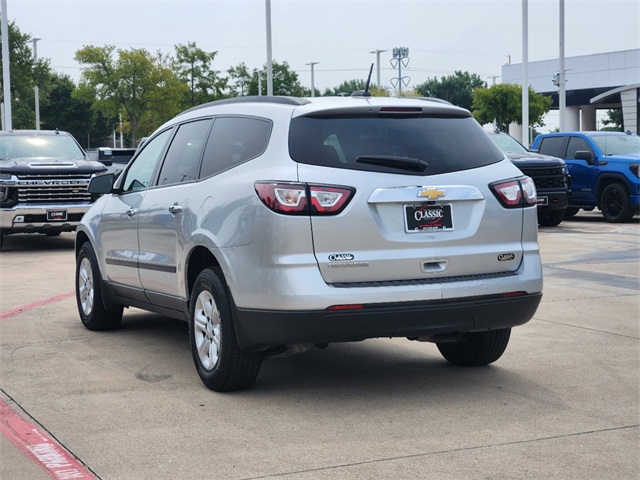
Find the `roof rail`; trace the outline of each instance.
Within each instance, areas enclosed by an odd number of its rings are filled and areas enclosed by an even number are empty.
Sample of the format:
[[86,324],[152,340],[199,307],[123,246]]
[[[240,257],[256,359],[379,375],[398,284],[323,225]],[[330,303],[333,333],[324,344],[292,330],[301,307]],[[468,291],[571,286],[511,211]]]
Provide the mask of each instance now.
[[310,103],[310,101],[303,98],[288,96],[244,96],[240,97],[236,97],[213,101],[193,107],[182,112],[182,114],[207,107],[220,105],[244,103],[267,103],[289,105],[300,106]]

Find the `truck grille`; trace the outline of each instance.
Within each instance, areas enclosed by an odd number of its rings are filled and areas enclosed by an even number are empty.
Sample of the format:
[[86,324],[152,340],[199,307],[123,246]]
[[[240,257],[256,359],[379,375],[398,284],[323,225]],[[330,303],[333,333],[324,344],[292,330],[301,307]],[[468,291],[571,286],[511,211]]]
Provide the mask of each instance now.
[[18,175],[18,203],[35,205],[44,204],[67,204],[90,203],[92,196],[86,189],[93,174],[89,173],[87,174],[66,174],[62,177],[58,175],[50,174],[30,174]]
[[562,167],[531,168],[519,168],[526,175],[533,179],[537,190],[560,188],[560,189],[565,188],[565,177]]

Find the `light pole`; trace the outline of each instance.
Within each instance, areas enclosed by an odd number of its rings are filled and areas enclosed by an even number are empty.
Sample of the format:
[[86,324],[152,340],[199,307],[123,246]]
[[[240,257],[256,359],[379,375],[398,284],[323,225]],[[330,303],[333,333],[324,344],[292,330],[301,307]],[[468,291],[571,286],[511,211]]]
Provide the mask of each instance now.
[[272,50],[271,27],[271,0],[265,0],[266,18],[267,51],[267,95],[269,96],[273,95],[273,83],[272,60]]
[[[39,88],[37,84],[37,77],[36,80],[36,84],[34,88],[35,92],[35,110],[36,126],[36,130],[40,130],[40,122],[39,99]],[[42,39],[38,38],[32,38],[31,40],[33,43],[34,63],[34,67],[37,66],[37,59],[38,61],[37,52],[37,42]]]
[[311,97],[315,97],[315,93],[314,74],[314,66],[320,62],[311,62],[306,64],[306,65],[310,65],[311,69]]
[[[3,104],[4,108],[3,123],[3,128],[6,130],[12,130],[11,90],[10,89],[10,74],[9,41],[2,41],[3,79]],[[8,25],[7,4],[7,0],[1,0],[1,34],[3,39],[8,39]]]
[[566,96],[565,47],[565,9],[564,0],[560,0],[559,5],[559,76],[558,80],[559,82],[559,131],[562,132],[566,131]]
[[377,88],[381,88],[380,69],[380,53],[388,51],[386,50],[375,50],[368,53],[376,54],[376,72],[377,76],[376,79],[377,83],[376,86]]
[[528,148],[530,144],[529,137],[529,100],[528,77],[528,0],[523,0],[522,5],[522,87],[522,138],[524,145]]

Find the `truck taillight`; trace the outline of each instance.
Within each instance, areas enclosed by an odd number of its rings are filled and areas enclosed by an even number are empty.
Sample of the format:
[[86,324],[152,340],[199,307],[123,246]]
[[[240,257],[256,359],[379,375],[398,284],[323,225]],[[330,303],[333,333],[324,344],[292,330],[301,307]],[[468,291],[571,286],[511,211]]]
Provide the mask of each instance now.
[[355,189],[350,187],[325,185],[309,184],[293,182],[256,182],[254,186],[259,198],[269,209],[277,213],[292,215],[335,215],[340,213],[347,205],[355,193]]
[[534,181],[529,177],[522,177],[520,178],[507,180],[490,184],[490,187],[496,197],[504,207],[511,208],[526,207],[536,205],[537,201],[537,195]]

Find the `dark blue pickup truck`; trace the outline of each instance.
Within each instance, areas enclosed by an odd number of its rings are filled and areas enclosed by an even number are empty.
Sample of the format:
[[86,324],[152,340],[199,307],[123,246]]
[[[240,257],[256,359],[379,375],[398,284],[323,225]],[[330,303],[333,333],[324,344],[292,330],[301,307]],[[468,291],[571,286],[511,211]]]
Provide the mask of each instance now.
[[600,209],[607,222],[629,222],[640,209],[640,179],[639,175],[640,155],[640,137],[629,133],[600,131],[598,132],[565,132],[539,135],[534,141],[531,150],[565,159],[568,166],[572,181],[572,194],[565,216],[573,216],[581,209],[587,210]]

